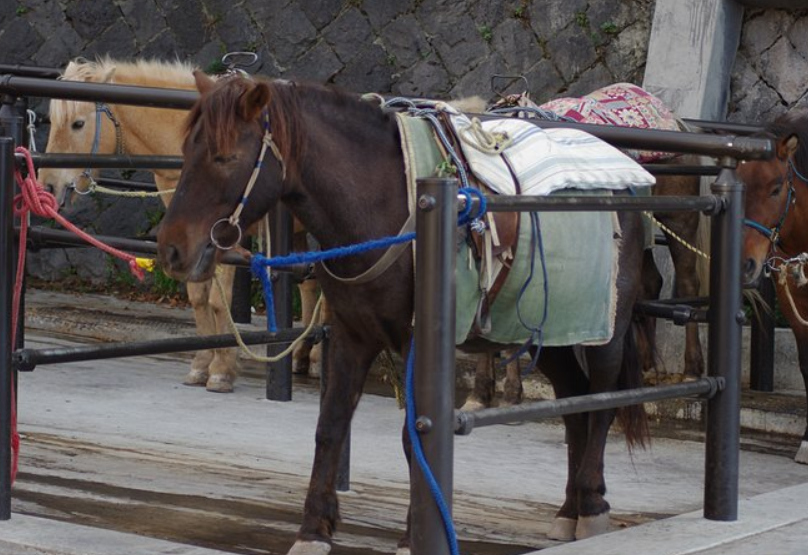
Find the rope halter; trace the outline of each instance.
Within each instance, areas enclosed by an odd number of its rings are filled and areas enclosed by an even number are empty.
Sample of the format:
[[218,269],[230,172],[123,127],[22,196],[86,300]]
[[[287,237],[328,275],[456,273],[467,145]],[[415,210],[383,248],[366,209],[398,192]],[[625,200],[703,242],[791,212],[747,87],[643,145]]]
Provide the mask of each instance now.
[[[267,150],[270,150],[281,166],[282,179],[286,179],[286,166],[277,145],[273,139],[270,126],[268,111],[265,109],[263,113],[264,117],[262,142],[260,151],[254,167],[245,188],[240,201],[232,214],[228,217],[217,220],[212,226],[210,232],[210,238],[213,245],[222,250],[230,250],[240,243],[243,233],[240,224],[240,217],[256,182],[264,161]],[[235,228],[237,232],[235,240],[229,243],[222,243],[216,239],[216,230],[222,226],[229,226]]]

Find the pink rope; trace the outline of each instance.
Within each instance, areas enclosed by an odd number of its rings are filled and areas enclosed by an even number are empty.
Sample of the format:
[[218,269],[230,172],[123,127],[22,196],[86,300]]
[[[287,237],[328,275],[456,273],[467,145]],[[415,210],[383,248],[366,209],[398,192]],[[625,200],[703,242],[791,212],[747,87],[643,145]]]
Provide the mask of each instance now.
[[[140,280],[144,280],[144,271],[137,265],[136,257],[107,245],[78,228],[58,213],[58,204],[54,196],[36,181],[33,161],[29,151],[23,147],[17,147],[15,152],[25,155],[27,170],[27,177],[23,177],[19,169],[15,169],[15,178],[20,191],[14,198],[14,215],[20,218],[20,227],[18,257],[15,283],[13,292],[12,313],[12,349],[16,344],[16,334],[22,290],[26,251],[29,213],[39,216],[54,219],[66,229],[74,233],[92,245],[107,253],[127,262],[131,273]],[[12,459],[11,479],[12,485],[17,475],[20,441],[20,437],[17,428],[16,402],[14,388],[12,383],[11,416],[11,437]]]

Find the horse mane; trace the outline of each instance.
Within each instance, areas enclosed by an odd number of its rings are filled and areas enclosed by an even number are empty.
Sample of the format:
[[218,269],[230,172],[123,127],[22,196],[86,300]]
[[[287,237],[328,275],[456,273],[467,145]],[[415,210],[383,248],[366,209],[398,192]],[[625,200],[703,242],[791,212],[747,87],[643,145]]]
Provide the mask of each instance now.
[[[195,65],[178,60],[166,61],[155,59],[143,59],[130,61],[118,60],[106,56],[91,60],[76,58],[70,61],[59,80],[102,83],[111,75],[110,83],[133,85],[148,87],[194,89],[193,72]],[[53,99],[50,104],[50,115],[52,123],[65,125],[76,117],[82,102],[73,100]]]
[[301,175],[300,162],[303,158],[306,126],[303,122],[302,106],[306,105],[306,110],[320,112],[325,119],[339,117],[347,126],[352,121],[376,118],[380,121],[386,121],[387,117],[377,104],[360,100],[358,95],[333,87],[328,87],[317,84],[293,82],[280,79],[274,80],[257,77],[234,76],[218,81],[211,92],[199,100],[191,110],[186,121],[186,136],[197,123],[201,124],[203,134],[208,140],[209,152],[228,152],[233,148],[240,116],[236,108],[240,105],[240,96],[258,81],[267,84],[270,92],[266,108],[272,135],[286,166],[287,176],[293,178]]
[[771,123],[766,128],[764,133],[774,139],[780,139],[795,135],[798,140],[798,145],[797,150],[794,156],[794,164],[800,172],[808,171],[808,109],[794,109],[778,117]]

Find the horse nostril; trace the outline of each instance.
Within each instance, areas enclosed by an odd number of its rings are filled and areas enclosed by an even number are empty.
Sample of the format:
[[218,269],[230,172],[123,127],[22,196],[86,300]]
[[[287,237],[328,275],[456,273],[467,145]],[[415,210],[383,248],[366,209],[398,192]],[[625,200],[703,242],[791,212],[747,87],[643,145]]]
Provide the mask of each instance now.
[[180,254],[179,250],[174,245],[168,244],[162,251],[162,257],[167,268],[170,269],[176,268],[180,263]]

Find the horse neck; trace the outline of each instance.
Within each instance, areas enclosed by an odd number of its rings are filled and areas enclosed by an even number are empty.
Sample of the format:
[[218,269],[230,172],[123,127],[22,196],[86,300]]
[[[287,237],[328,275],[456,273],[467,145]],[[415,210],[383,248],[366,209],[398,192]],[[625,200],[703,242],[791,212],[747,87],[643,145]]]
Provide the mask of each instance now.
[[[397,234],[408,215],[406,186],[403,158],[396,132],[375,122],[364,130],[360,123],[348,126],[307,113],[305,117],[306,141],[303,158],[299,161],[301,172],[298,182],[286,196],[288,205],[310,233],[326,248],[369,240]],[[396,126],[391,120],[387,125]]]

